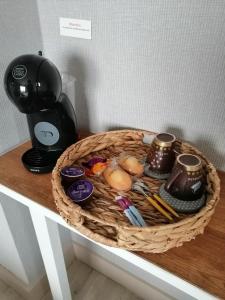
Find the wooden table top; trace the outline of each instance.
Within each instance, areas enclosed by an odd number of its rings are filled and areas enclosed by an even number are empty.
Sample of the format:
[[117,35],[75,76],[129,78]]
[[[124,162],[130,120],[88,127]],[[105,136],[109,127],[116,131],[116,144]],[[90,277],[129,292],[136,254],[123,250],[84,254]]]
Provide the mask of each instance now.
[[[136,254],[153,263],[161,267],[214,295],[221,298],[225,299],[225,172],[218,171],[221,181],[221,199],[218,204],[215,213],[212,218],[203,235],[197,236],[195,240],[186,243],[181,247],[172,249],[162,254],[148,254],[140,252],[136,252]],[[0,156],[0,183],[44,206],[57,213],[58,213],[52,197],[51,186],[51,174],[33,174],[27,171],[23,166],[21,160],[21,156],[25,151],[31,147],[30,141]]]

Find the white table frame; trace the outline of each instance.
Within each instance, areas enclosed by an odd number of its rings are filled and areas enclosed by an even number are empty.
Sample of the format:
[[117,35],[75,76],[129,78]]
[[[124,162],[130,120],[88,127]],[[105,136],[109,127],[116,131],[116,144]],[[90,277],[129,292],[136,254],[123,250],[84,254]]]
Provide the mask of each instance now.
[[[52,295],[54,300],[71,300],[72,298],[67,275],[63,252],[58,228],[58,224],[81,236],[86,239],[90,240],[75,229],[67,224],[60,215],[24,196],[5,186],[0,183],[0,192],[28,207],[31,215],[41,253],[45,267]],[[133,268],[139,271],[134,275],[137,276],[137,273],[143,272],[144,276],[145,282],[151,282],[152,286],[158,289],[160,288],[163,292],[174,298],[181,299],[196,299],[213,300],[217,299],[212,295],[182,279],[131,252],[124,250],[103,245],[91,240],[93,243],[97,244],[109,252],[121,258],[129,264],[132,264]]]

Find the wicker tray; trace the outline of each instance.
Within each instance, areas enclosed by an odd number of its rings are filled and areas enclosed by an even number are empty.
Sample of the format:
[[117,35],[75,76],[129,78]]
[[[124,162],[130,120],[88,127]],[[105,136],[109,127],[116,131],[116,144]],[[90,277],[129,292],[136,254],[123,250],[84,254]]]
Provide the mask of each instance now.
[[[139,130],[121,130],[101,133],[94,135],[82,140],[71,146],[61,155],[52,173],[52,186],[53,194],[57,208],[61,216],[72,226],[73,226],[83,234],[96,241],[110,246],[123,248],[128,250],[158,253],[164,252],[171,248],[181,246],[184,242],[189,241],[199,234],[202,234],[205,228],[214,212],[217,203],[219,199],[220,186],[220,182],[215,168],[197,149],[186,143],[182,143],[182,151],[188,153],[193,153],[198,155],[202,158],[204,169],[207,175],[207,191],[208,195],[206,204],[198,213],[190,215],[180,215],[180,219],[174,223],[170,223],[157,211],[140,195],[131,191],[127,193],[132,201],[142,214],[146,222],[149,226],[140,228],[132,226],[123,214],[119,206],[115,203],[114,198],[118,193],[107,185],[102,177],[91,177],[90,179],[95,187],[92,201],[84,209],[76,204],[66,195],[61,183],[60,170],[65,166],[76,164],[80,164],[94,155],[99,155],[107,158],[117,156],[123,151],[133,154],[137,157],[141,158],[145,157],[150,145],[142,144],[144,134],[152,135],[156,133]],[[157,192],[163,181],[161,181],[147,177],[142,178],[149,185],[151,189]]]

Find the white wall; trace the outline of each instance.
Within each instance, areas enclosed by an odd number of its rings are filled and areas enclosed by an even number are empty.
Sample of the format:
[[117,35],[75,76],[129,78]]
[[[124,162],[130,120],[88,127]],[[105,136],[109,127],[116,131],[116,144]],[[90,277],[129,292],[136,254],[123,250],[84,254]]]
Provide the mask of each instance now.
[[26,116],[18,111],[8,99],[4,90],[3,83],[4,73],[9,63],[16,57],[23,54],[36,53],[42,48],[42,39],[40,31],[40,27],[36,2],[27,0],[16,0],[12,1],[2,0],[0,2],[0,96],[0,153],[6,151],[15,145],[20,143],[29,137]]
[[[62,71],[68,71],[77,78],[77,94],[76,105],[80,126],[96,131],[122,127],[135,127],[159,131],[167,131],[172,132],[196,145],[220,168],[225,170],[225,141],[223,137],[224,127],[225,101],[225,2],[218,0],[213,1],[177,0],[168,1],[164,0],[116,0],[112,1],[84,0],[37,0],[45,55],[51,59]],[[64,17],[92,20],[92,40],[85,40],[59,36],[59,16]]]

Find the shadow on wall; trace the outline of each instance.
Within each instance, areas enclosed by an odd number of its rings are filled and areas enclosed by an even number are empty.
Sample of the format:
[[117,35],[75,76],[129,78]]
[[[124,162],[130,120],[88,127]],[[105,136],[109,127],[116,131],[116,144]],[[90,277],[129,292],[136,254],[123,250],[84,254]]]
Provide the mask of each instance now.
[[184,139],[184,134],[182,129],[174,126],[166,126],[165,128],[165,132],[171,133],[175,135],[178,139]]
[[143,130],[143,128],[132,127],[128,126],[120,125],[115,125],[111,126],[108,126],[106,127],[106,131],[121,130]]
[[193,142],[199,150],[203,152],[205,155],[218,169],[223,170],[224,170],[225,166],[225,159],[224,155],[220,152],[218,150],[215,143],[212,140],[205,136],[201,136],[194,140]]
[[187,141],[184,136],[183,130],[180,128],[169,125],[165,127],[165,131],[173,134],[178,138],[186,141],[191,144],[197,148],[219,169],[224,169],[225,167],[225,158],[223,154],[222,156],[222,153],[218,151],[216,145],[213,141],[213,140],[206,136],[200,136],[191,141]]
[[[67,72],[76,78],[75,95],[75,107],[78,124],[79,129],[84,129],[90,131],[91,131],[90,120],[90,104],[86,95],[86,87],[88,83],[89,80],[88,75],[89,73],[86,66],[89,62],[85,62],[82,58],[75,56],[73,56],[68,58],[66,68]],[[92,73],[93,71],[93,63],[91,62]],[[96,73],[94,77],[96,81]],[[93,87],[93,83],[92,81],[92,85]]]
[[113,126],[108,126],[106,127],[106,131],[123,130],[138,130],[138,128],[126,126],[120,125],[115,125]]

